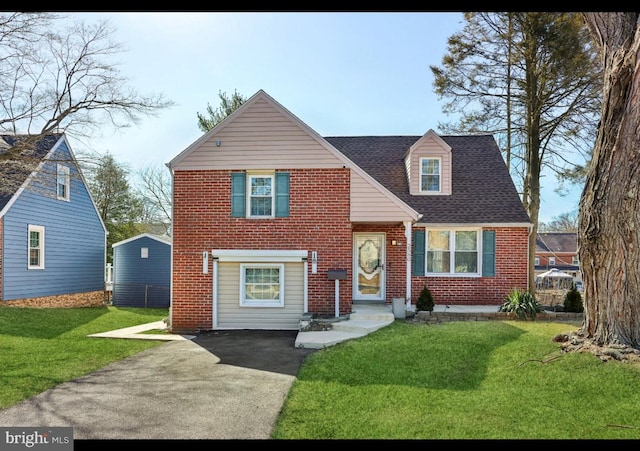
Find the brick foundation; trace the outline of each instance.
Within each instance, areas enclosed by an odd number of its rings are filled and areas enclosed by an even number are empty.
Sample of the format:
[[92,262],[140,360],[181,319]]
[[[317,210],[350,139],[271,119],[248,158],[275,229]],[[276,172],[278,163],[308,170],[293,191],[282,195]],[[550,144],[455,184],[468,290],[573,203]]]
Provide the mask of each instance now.
[[93,292],[89,292],[52,296],[4,301],[0,304],[1,306],[16,307],[45,308],[67,308],[90,307],[101,307],[105,305],[106,297],[104,291],[97,291]]

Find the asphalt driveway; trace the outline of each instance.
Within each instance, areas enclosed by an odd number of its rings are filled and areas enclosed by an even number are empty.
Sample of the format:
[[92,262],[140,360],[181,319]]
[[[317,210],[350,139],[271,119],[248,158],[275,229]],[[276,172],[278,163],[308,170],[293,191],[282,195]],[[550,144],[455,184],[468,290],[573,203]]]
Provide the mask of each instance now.
[[268,439],[289,390],[305,357],[315,350],[295,348],[295,341],[298,331],[233,330],[208,332],[197,335],[193,340],[171,341],[109,365],[91,374],[55,387],[21,403],[0,411],[0,426],[73,427],[74,440],[131,439],[155,440],[160,439]]

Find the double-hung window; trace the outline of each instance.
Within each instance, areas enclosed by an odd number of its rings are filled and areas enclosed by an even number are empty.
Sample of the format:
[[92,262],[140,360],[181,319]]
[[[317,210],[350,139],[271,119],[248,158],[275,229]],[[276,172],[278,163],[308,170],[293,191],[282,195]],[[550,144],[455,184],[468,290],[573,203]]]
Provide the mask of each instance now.
[[426,241],[426,274],[436,274],[479,275],[479,270],[480,243],[478,230],[427,230]]
[[274,175],[249,175],[247,178],[249,186],[248,186],[247,209],[249,212],[249,217],[273,217],[274,205]]
[[28,269],[44,269],[45,265],[44,262],[45,252],[45,230],[43,226],[29,225],[28,228]]
[[420,158],[420,190],[423,192],[435,192],[433,193],[441,192],[441,158]]
[[58,164],[57,167],[56,188],[57,192],[57,199],[62,200],[70,200],[70,172],[68,167]]
[[231,216],[238,218],[280,218],[289,216],[289,193],[290,173],[281,171],[267,172],[261,172],[252,173],[240,172],[231,172]]
[[240,264],[241,279],[240,286],[240,306],[261,307],[284,307],[284,264],[256,264]]

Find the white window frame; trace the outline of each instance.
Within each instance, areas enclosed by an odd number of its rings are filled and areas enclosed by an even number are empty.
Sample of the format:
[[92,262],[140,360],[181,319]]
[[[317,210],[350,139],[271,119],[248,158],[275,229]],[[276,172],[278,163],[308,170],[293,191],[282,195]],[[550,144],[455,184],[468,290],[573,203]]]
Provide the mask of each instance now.
[[[265,263],[247,263],[245,264],[240,264],[240,296],[239,305],[242,307],[265,307],[269,308],[274,307],[284,307],[285,297],[284,298],[285,280],[285,264]],[[263,300],[247,299],[246,294],[246,270],[254,268],[274,268],[279,270],[279,296],[277,299],[269,300]]]
[[572,264],[575,265],[579,265],[579,257],[577,256],[572,256]]
[[[482,229],[478,228],[426,228],[425,233],[425,260],[424,264],[425,274],[428,277],[481,277],[482,271]],[[455,272],[455,238],[456,232],[470,232],[468,231],[476,232],[476,272]],[[441,232],[445,231],[449,232],[449,249],[450,257],[449,272],[428,272],[429,243],[429,231],[436,231]]]
[[[422,193],[442,193],[442,157],[421,157],[419,163],[419,175],[420,173],[419,182],[419,191]],[[434,160],[438,161],[438,172],[437,176],[439,181],[437,190],[423,190],[423,177],[426,175],[437,175],[435,174],[423,174],[423,163],[429,160]]]
[[[70,172],[69,167],[59,164],[58,163],[56,174],[56,195],[58,200],[70,201]],[[60,187],[64,185],[64,195],[60,195]],[[61,176],[63,179],[63,183],[60,183]]]
[[[247,173],[247,179],[246,196],[247,200],[246,209],[246,217],[251,218],[275,218],[275,173]],[[271,215],[252,215],[251,206],[251,201],[253,197],[268,197],[266,196],[252,196],[251,189],[251,184],[252,180],[259,178],[267,178],[271,180]]]
[[535,266],[539,266],[540,264],[540,257],[534,257],[534,264]]
[[556,264],[556,258],[554,257],[549,257],[549,266],[555,266]]
[[149,258],[149,248],[147,247],[141,247],[141,254],[140,258],[142,259],[146,259]]
[[[29,270],[45,269],[45,226],[29,225],[28,226],[27,243],[27,266]],[[37,248],[39,251],[39,260],[38,265],[32,265],[31,262],[31,233],[35,232],[39,233],[39,245]]]

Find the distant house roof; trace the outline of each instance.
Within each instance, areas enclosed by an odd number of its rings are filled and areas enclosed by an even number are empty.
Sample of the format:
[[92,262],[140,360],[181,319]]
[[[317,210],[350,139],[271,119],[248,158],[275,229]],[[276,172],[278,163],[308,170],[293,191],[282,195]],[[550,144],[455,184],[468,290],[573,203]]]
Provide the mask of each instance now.
[[547,232],[545,233],[538,233],[536,244],[536,253],[542,252],[559,253],[577,253],[577,233],[573,232]]
[[346,137],[324,137],[327,141],[408,205],[423,215],[420,222],[429,223],[469,224],[488,223],[530,223],[530,219],[524,208],[495,141],[491,135],[465,135],[461,136],[439,136],[451,147],[452,159],[452,194],[437,196],[414,196],[410,195],[404,157],[411,146],[423,136],[368,136]]
[[[3,189],[0,189],[0,212],[7,205],[35,168],[48,154],[60,139],[63,134],[61,133],[52,134],[46,135],[30,147],[21,151],[16,158],[7,159],[7,160],[2,159],[2,154],[6,154],[18,143],[31,135],[0,135],[0,178],[4,181],[3,185]],[[8,183],[9,179],[12,183]]]
[[112,247],[116,247],[142,238],[148,238],[170,246],[172,245],[171,237],[163,236],[147,233],[144,233],[137,235],[112,244]]

